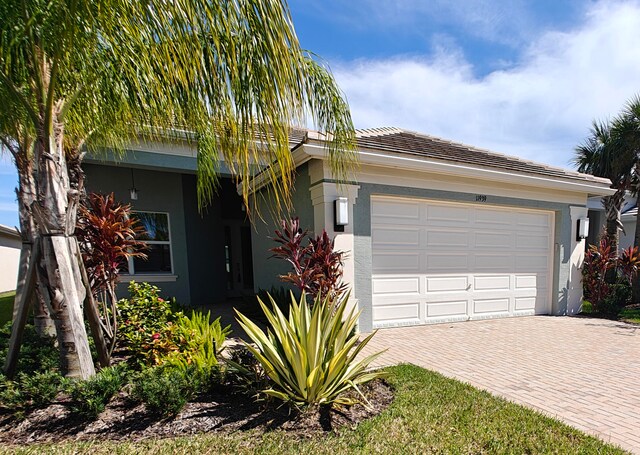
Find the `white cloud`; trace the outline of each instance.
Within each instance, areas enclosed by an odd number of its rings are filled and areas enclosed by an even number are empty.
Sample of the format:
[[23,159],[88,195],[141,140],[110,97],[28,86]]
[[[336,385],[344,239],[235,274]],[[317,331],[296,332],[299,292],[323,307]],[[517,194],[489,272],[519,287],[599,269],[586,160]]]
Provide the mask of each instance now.
[[586,137],[592,119],[614,116],[629,98],[640,91],[640,3],[603,1],[591,5],[582,22],[567,32],[545,32],[527,47],[519,61],[506,70],[495,71],[480,78],[474,76],[471,64],[459,53],[453,55],[439,54],[429,59],[405,57],[374,61],[362,60],[333,67],[338,81],[347,95],[357,127],[398,126],[548,163],[567,167],[573,153],[573,148]]

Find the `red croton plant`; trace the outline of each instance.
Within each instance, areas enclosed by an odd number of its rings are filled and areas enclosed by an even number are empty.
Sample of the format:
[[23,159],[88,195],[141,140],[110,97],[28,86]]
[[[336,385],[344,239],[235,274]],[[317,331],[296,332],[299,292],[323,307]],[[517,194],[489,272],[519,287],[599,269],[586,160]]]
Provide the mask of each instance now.
[[113,193],[106,195],[91,193],[80,207],[76,231],[93,296],[100,308],[102,329],[112,351],[115,344],[117,328],[117,300],[115,289],[120,274],[130,257],[147,257],[143,252],[147,245],[135,238],[145,231],[135,218],[131,217],[131,206],[116,202]]
[[[605,299],[611,292],[614,285],[619,284],[632,285],[633,280],[637,279],[640,263],[640,255],[636,247],[629,247],[621,251],[620,255],[617,257],[606,237],[602,237],[597,245],[590,245],[586,253],[582,270],[584,295],[592,304],[595,310],[599,311]],[[614,270],[613,279],[609,278],[609,270]]]
[[323,229],[322,234],[313,238],[309,238],[308,230],[301,230],[299,218],[295,217],[288,221],[281,220],[281,230],[276,230],[273,240],[281,245],[270,249],[274,256],[288,262],[293,266],[293,271],[279,277],[284,282],[290,283],[302,291],[314,297],[320,296],[322,300],[328,299],[332,302],[336,301],[347,289],[347,285],[342,283],[344,251],[335,251],[335,242]]

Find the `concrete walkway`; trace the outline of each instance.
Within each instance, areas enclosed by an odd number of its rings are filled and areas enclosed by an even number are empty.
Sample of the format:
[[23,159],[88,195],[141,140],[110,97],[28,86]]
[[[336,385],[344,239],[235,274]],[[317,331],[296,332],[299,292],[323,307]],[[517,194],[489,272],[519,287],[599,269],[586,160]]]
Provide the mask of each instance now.
[[559,419],[572,426],[640,455],[640,326],[598,319],[538,316],[399,328],[379,330],[365,351],[372,352],[390,348],[377,362],[379,366],[400,363],[412,363],[458,379]]

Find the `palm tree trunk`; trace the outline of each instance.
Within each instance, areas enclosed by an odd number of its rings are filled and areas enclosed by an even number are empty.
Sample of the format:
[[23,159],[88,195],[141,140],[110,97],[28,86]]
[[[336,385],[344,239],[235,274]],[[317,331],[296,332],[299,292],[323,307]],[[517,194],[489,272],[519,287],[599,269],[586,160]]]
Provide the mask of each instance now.
[[615,253],[616,257],[618,256],[619,240],[619,231],[621,227],[620,213],[624,199],[624,192],[618,191],[614,195],[603,197],[603,204],[605,211],[606,219],[605,234],[610,246]]
[[82,305],[87,291],[83,284],[78,262],[74,254],[76,240],[74,235],[78,203],[78,192],[71,189],[63,145],[63,130],[58,125],[50,137],[40,137],[36,143],[34,152],[38,165],[38,201],[32,206],[42,246],[42,283],[51,302],[51,314],[55,323],[61,358],[61,369],[67,377],[87,378],[95,374],[84,323]]
[[[623,204],[626,191],[621,191],[619,190],[611,196],[603,197],[603,205],[605,209],[606,221],[605,234],[615,258],[617,258],[619,254],[619,231],[622,227],[620,216],[621,209]],[[615,268],[612,268],[607,271],[605,279],[610,285],[616,281],[616,272]]]
[[[18,168],[19,184],[16,192],[19,203],[19,215],[22,243],[13,313],[13,322],[15,323],[19,310],[18,306],[22,300],[22,295],[25,291],[24,287],[34,243],[37,237],[37,230],[31,210],[31,206],[35,199],[35,185],[31,163],[24,155],[16,156],[16,163]],[[37,333],[42,337],[48,338],[55,336],[55,328],[50,315],[44,291],[38,284],[35,289],[33,301],[29,303],[34,312],[34,325]]]

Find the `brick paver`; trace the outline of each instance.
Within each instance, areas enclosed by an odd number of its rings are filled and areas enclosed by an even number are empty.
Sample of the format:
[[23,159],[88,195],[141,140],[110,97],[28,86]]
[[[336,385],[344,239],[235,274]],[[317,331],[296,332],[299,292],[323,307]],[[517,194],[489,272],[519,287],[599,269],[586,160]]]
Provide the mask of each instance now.
[[513,401],[533,408],[640,455],[640,327],[607,320],[582,318],[537,316],[387,329],[380,329],[366,349],[368,353],[390,348],[377,362],[377,366],[405,363],[412,363],[463,381]]

